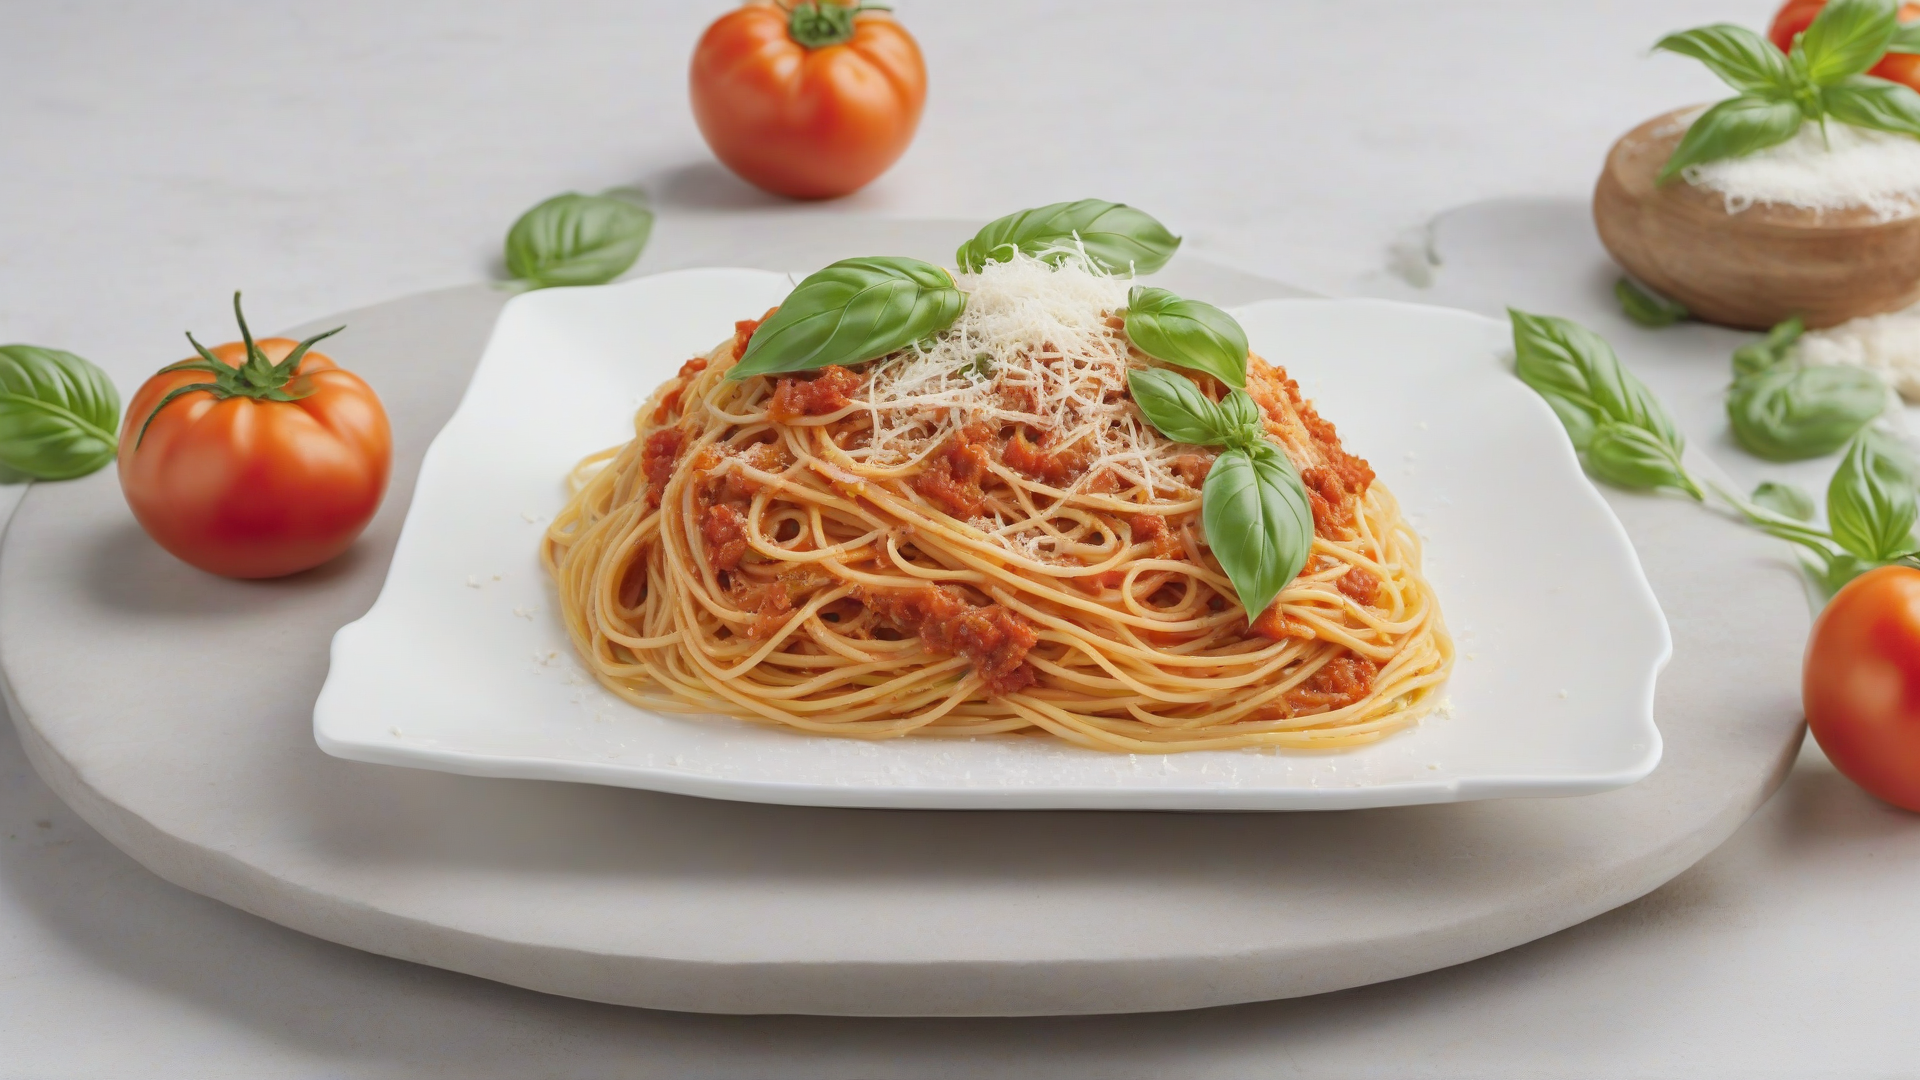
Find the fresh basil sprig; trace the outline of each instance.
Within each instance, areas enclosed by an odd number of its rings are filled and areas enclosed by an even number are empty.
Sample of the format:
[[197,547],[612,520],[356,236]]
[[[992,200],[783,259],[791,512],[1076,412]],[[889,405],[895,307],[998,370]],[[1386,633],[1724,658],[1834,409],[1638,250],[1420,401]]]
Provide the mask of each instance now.
[[1889,43],[1887,51],[1891,53],[1910,54],[1920,54],[1920,21],[1900,25]]
[[881,357],[951,326],[965,308],[966,298],[945,269],[920,260],[901,257],[867,257],[839,261],[805,278],[753,335],[743,357],[726,373],[729,379],[855,364]]
[[1202,521],[1208,543],[1251,620],[1263,612],[1306,564],[1314,540],[1312,509],[1299,473],[1284,453],[1267,438],[1259,408],[1243,390],[1233,390],[1217,405],[1183,376],[1162,369],[1130,372],[1129,389],[1146,418],[1168,438],[1193,445],[1222,447],[1202,486]]
[[1250,347],[1243,327],[1227,312],[1204,302],[1184,299],[1167,290],[1136,285],[1130,291],[1124,319],[1126,333],[1134,345],[1149,356],[1170,364],[1212,374],[1232,388],[1244,388]]
[[115,458],[120,402],[116,389],[101,369],[71,352],[19,344],[0,346],[0,470],[27,478],[45,480],[69,479],[92,473]]
[[1719,494],[1739,511],[1749,523],[1800,548],[1807,557],[1807,569],[1829,596],[1861,573],[1882,565],[1920,563],[1913,531],[1920,509],[1916,504],[1915,478],[1911,462],[1881,436],[1868,430],[1854,439],[1829,485],[1827,495],[1828,531],[1811,525],[1811,499],[1796,489],[1789,489],[1794,505],[1780,506],[1782,485],[1761,485],[1750,502],[1722,490]]
[[1131,206],[1095,199],[1056,203],[1011,214],[991,222],[956,251],[956,265],[965,272],[979,272],[988,261],[1008,261],[1016,251],[1057,264],[1082,250],[1093,263],[1111,273],[1147,274],[1161,269],[1169,260],[1182,242],[1157,220]]
[[1650,328],[1664,328],[1690,318],[1691,314],[1686,307],[1655,293],[1629,278],[1621,277],[1616,282],[1614,292],[1624,314],[1636,324]]
[[1800,522],[1812,522],[1816,514],[1817,508],[1812,496],[1803,489],[1791,484],[1773,481],[1765,481],[1756,486],[1750,498],[1754,504]]
[[1587,471],[1608,482],[1631,489],[1673,488],[1701,501],[1704,492],[1680,463],[1685,441],[1665,409],[1644,385],[1621,365],[1611,347],[1595,333],[1568,320],[1511,310],[1517,375],[1545,399],[1562,421]]
[[1727,395],[1726,408],[1732,430],[1742,447],[1759,457],[1775,461],[1798,461],[1837,451],[1884,411],[1888,400],[1887,388],[1875,373],[1855,367],[1804,365],[1788,362],[1738,378]]
[[1807,122],[1823,123],[1827,116],[1854,125],[1920,137],[1920,94],[1905,86],[1865,75],[1892,47],[1920,49],[1920,36],[1899,27],[1897,0],[1835,0],[1822,9],[1784,58],[1764,38],[1740,26],[1718,24],[1670,35],[1654,47],[1700,60],[1740,94],[1716,105],[1694,121],[1659,174],[1661,184],[1693,165],[1747,154],[1788,140]]
[[616,189],[600,195],[567,193],[545,200],[523,214],[512,226],[505,240],[505,263],[510,274],[530,289],[607,284],[634,265],[649,239],[655,216],[636,189]]

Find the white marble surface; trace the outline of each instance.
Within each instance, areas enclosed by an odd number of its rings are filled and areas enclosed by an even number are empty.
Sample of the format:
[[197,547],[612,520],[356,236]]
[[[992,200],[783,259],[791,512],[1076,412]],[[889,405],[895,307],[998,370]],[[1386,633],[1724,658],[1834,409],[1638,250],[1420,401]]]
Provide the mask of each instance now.
[[[80,825],[30,774],[10,731],[0,732],[0,1076],[1057,1075],[1897,1075],[1911,1070],[1920,1041],[1911,1017],[1920,944],[1909,901],[1920,885],[1920,819],[1871,802],[1809,750],[1784,790],[1724,848],[1653,896],[1554,937],[1465,967],[1318,999],[1121,1020],[893,1021],[684,1017],[552,999],[326,945],[164,885]],[[267,327],[483,275],[513,214],[552,191],[639,181],[653,186],[667,214],[712,214],[768,202],[711,167],[684,108],[684,53],[721,2],[302,4],[50,5],[0,1],[0,339],[63,346],[95,358],[129,390],[146,371],[183,354],[182,328],[222,333],[228,289],[245,285],[258,323]],[[1721,19],[1760,23],[1769,5],[1753,0],[1615,0],[1609,3],[1165,3],[901,0],[932,64],[934,92],[918,144],[892,173],[859,197],[794,213],[989,216],[1022,205],[1095,193],[1150,207],[1211,257],[1330,292],[1378,291],[1386,247],[1404,230],[1448,206],[1501,195],[1583,196],[1611,137],[1653,112],[1719,92],[1697,66],[1644,53],[1664,30]]]

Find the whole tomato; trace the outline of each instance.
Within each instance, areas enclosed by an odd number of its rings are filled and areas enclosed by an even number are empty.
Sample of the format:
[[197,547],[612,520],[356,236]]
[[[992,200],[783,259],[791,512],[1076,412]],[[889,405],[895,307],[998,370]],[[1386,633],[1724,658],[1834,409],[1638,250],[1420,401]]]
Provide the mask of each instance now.
[[1803,671],[1803,702],[1810,729],[1824,751],[1842,773],[1878,798],[1909,810],[1920,811],[1920,569],[1895,566],[1876,569],[1855,579],[1838,592],[1815,622]]
[[[1805,31],[1829,0],[1788,0],[1776,14],[1768,33],[1769,39],[1784,52],[1790,51],[1795,36]],[[1868,74],[1901,83],[1920,90],[1920,55],[1888,53]],[[1920,20],[1920,3],[1908,2],[1901,6],[1899,18],[1902,23]]]
[[750,3],[722,17],[707,29],[693,55],[690,76],[691,102],[700,131],[720,160],[744,179],[770,192],[796,198],[827,198],[851,193],[883,173],[905,150],[917,127],[927,90],[924,62],[915,41],[897,22],[864,6],[831,0],[798,0],[790,8],[762,2]]
[[236,578],[273,578],[317,566],[343,552],[363,530],[382,501],[391,469],[391,433],[385,412],[369,385],[310,347],[339,329],[297,343],[283,337],[253,341],[235,295],[235,310],[244,340],[206,349],[188,335],[200,356],[164,368],[141,387],[127,407],[118,453],[118,473],[128,505],[146,532],[171,554],[204,571]]

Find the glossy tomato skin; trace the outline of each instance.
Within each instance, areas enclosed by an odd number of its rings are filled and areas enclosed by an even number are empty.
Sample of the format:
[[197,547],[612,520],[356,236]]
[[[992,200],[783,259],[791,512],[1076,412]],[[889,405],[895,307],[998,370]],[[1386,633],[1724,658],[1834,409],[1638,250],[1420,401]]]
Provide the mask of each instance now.
[[1907,567],[1882,567],[1860,576],[1839,591],[1814,623],[1803,672],[1803,702],[1810,729],[1824,752],[1840,771],[1876,797],[1909,810],[1920,811],[1920,570]]
[[[1790,50],[1795,36],[1805,31],[1829,0],[1788,0],[1776,14],[1768,33],[1769,39],[1784,52]],[[1920,56],[1890,53],[1868,73],[1872,75],[1902,83],[1920,91]],[[1908,2],[1901,5],[1898,17],[1902,23],[1920,21],[1920,3]]]
[[[340,555],[365,528],[384,497],[391,469],[391,433],[385,412],[369,385],[319,352],[308,352],[287,388],[290,393],[312,392],[294,402],[257,401],[240,396],[219,400],[202,391],[181,396],[154,416],[142,439],[141,427],[171,389],[207,380],[203,371],[161,372],[147,381],[128,404],[120,441],[118,472],[127,503],[146,532],[170,553],[203,571],[236,578],[272,578],[308,569]],[[285,359],[297,342],[272,337],[256,343],[271,362]],[[209,350],[222,362],[233,366],[245,361],[244,345],[231,343]]]
[[804,199],[830,198],[854,192],[884,172],[905,151],[917,127],[925,100],[926,76],[923,58],[913,38],[887,15],[861,14],[850,41],[811,50],[789,36],[787,13],[772,4],[753,3],[726,14],[710,26],[695,49],[689,78],[694,117],[709,145],[724,164],[748,181],[775,194]]

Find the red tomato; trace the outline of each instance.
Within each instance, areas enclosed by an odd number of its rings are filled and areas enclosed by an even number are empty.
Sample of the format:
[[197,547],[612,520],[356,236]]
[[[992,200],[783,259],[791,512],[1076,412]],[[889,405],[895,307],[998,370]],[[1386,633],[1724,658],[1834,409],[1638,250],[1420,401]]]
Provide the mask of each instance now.
[[[1768,33],[1769,39],[1784,52],[1790,50],[1795,36],[1805,31],[1829,0],[1787,0],[1775,17]],[[1870,75],[1905,84],[1920,91],[1920,56],[1890,53],[1877,65],[1869,71]],[[1920,20],[1920,2],[1909,2],[1902,5],[1898,16],[1903,23]]]
[[848,194],[879,176],[904,152],[916,129],[925,99],[926,72],[915,40],[892,19],[837,0],[798,0],[790,11],[771,3],[753,2],[720,18],[708,28],[694,52],[690,77],[691,100],[698,127],[719,159],[743,178],[765,190],[795,198],[826,198]]
[[1815,622],[1803,671],[1803,702],[1810,729],[1823,750],[1840,771],[1876,797],[1909,810],[1920,811],[1920,570],[1896,565],[1869,571],[1840,590]]
[[309,347],[327,333],[300,343],[279,337],[253,342],[242,319],[243,342],[230,342],[160,371],[143,385],[128,405],[120,441],[117,466],[124,494],[138,522],[166,551],[204,571],[237,578],[275,578],[313,567],[341,554],[363,530],[382,501],[390,472],[392,439],[384,410],[368,384]]

